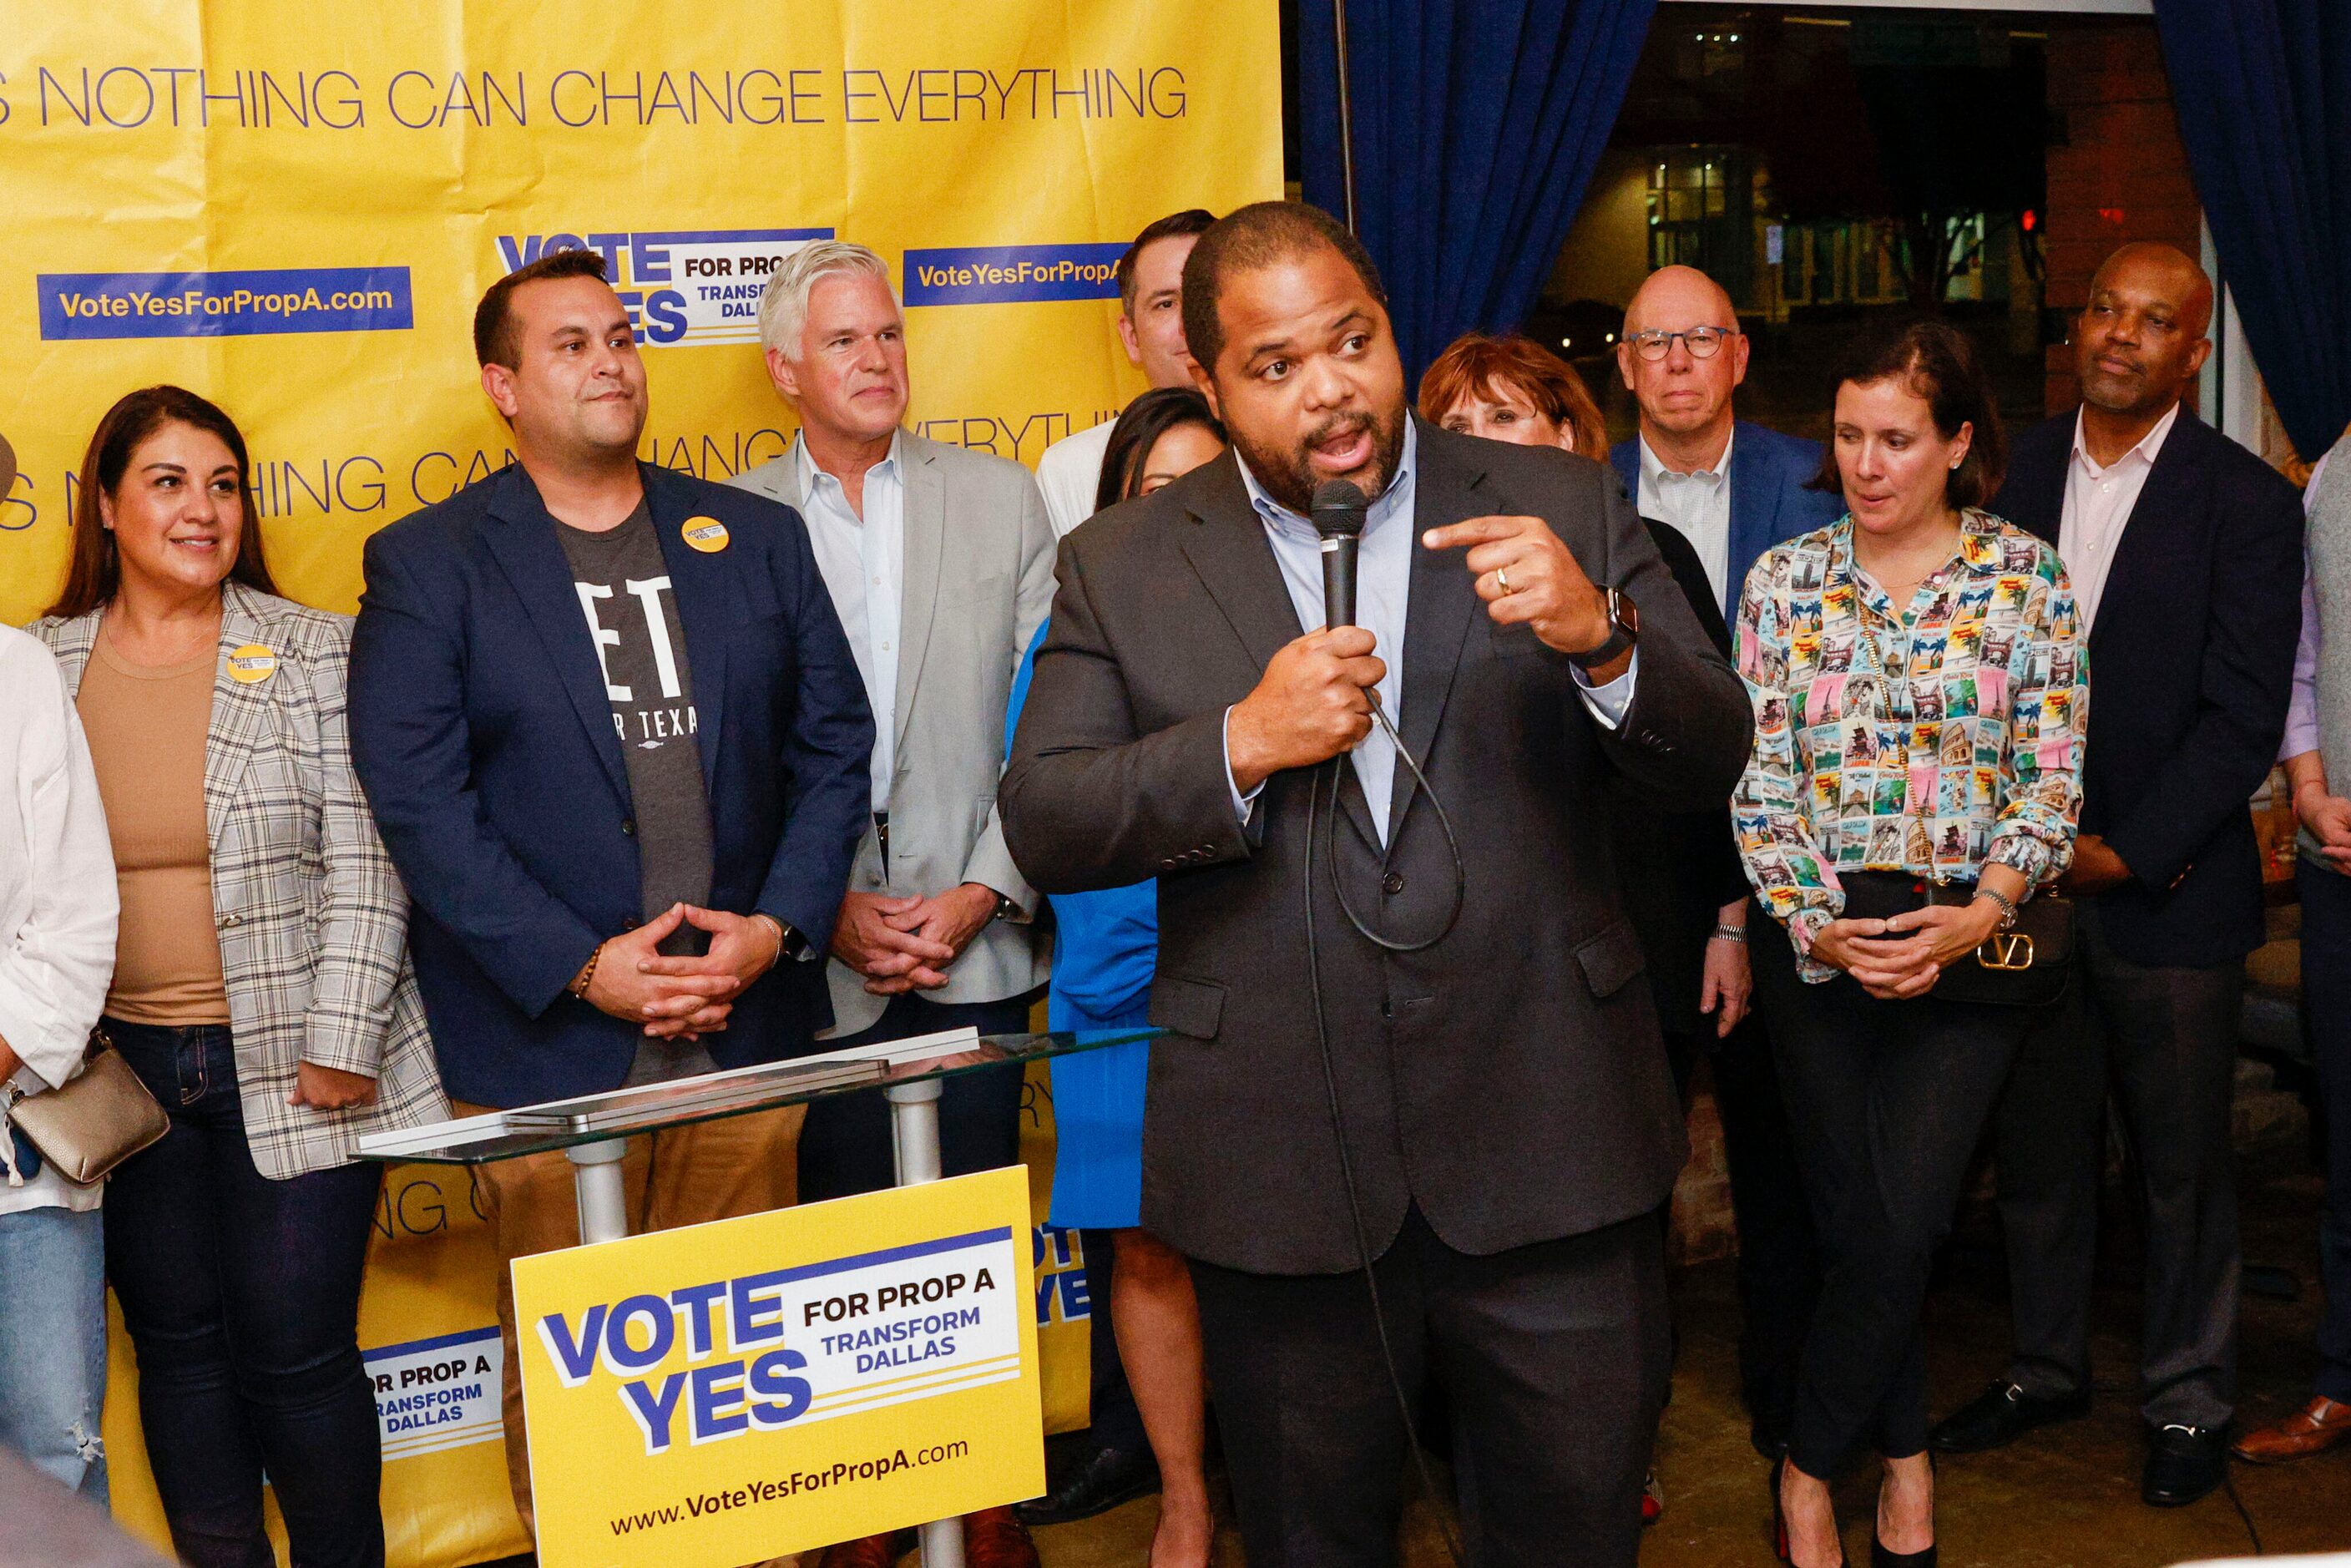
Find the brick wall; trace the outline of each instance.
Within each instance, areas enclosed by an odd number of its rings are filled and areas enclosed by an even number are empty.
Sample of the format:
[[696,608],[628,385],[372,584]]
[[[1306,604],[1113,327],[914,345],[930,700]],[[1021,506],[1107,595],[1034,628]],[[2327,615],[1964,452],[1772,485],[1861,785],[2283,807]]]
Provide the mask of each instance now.
[[[2047,203],[2043,237],[2046,306],[2070,319],[2086,303],[2090,281],[2105,257],[2126,240],[2151,240],[2172,244],[2192,256],[2199,255],[2200,209],[2179,134],[2152,19],[2118,19],[2053,24],[2046,55],[2052,141],[2046,155]],[[2060,342],[2047,348],[2046,403],[2052,413],[2075,406],[2080,397],[2072,348]]]

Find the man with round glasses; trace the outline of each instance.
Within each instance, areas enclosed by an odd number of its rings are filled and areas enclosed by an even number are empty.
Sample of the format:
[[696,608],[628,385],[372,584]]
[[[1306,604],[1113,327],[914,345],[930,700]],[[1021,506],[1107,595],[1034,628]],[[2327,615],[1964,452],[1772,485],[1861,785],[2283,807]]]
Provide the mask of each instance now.
[[1745,377],[1750,350],[1728,294],[1705,273],[1676,265],[1652,273],[1629,304],[1616,352],[1620,372],[1639,405],[1639,434],[1614,447],[1611,457],[1644,517],[1667,522],[1689,537],[1729,616],[1733,611],[1749,565],[1769,547],[1835,520],[1841,507],[1834,497],[1802,487],[1821,469],[1821,446],[1734,419],[1733,392]]
[[[1611,460],[1642,516],[1678,529],[1690,539],[1730,621],[1750,564],[1770,547],[1834,521],[1844,509],[1837,497],[1803,487],[1823,465],[1822,447],[1735,418],[1731,401],[1748,366],[1749,345],[1726,291],[1698,269],[1676,265],[1651,274],[1629,305],[1617,350],[1620,371],[1639,404],[1639,434],[1614,447]],[[1742,1385],[1755,1447],[1771,1457],[1782,1444],[1792,1414],[1796,1360],[1818,1287],[1819,1268],[1770,1049],[1761,1020],[1751,1016],[1712,1048],[1711,1063],[1740,1245],[1739,1280],[1745,1328],[1740,1345]],[[1743,924],[1750,906],[1739,903],[1722,912],[1724,924]]]

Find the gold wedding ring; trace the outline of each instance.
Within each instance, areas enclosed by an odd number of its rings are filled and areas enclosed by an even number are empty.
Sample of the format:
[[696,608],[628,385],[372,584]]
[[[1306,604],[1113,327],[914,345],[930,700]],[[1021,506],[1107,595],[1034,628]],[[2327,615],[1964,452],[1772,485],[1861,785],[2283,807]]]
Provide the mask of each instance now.
[[1498,585],[1502,594],[1507,596],[1515,591],[1511,587],[1508,580],[1505,569],[1498,568],[1495,574]]

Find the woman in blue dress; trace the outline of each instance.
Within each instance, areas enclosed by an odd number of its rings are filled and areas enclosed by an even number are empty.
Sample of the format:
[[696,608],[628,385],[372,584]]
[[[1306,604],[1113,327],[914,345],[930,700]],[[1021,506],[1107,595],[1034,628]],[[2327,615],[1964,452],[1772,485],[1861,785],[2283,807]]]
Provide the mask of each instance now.
[[[1214,1525],[1204,1473],[1205,1391],[1197,1308],[1182,1255],[1140,1227],[1141,1145],[1149,1047],[1136,1042],[1057,1059],[1051,1070],[1057,1142],[1050,1218],[1057,1226],[1113,1233],[1114,1252],[1109,1313],[1143,1427],[1158,1468],[1163,1506],[1150,1556],[1151,1568],[1207,1568]],[[1057,927],[1049,996],[1049,1027],[1056,1031],[1142,1028],[1157,949],[1155,882],[1050,898]],[[1104,451],[1096,509],[1151,492],[1224,454],[1225,434],[1201,394],[1188,388],[1161,388],[1142,394],[1120,417]],[[1008,750],[1049,625],[1040,629],[1015,679],[1008,719]]]

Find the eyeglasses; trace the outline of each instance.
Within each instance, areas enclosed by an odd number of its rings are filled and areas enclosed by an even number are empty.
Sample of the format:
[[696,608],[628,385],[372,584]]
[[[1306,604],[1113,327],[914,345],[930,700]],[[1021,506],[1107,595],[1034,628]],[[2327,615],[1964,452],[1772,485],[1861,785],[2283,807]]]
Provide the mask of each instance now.
[[1729,339],[1736,335],[1735,329],[1703,326],[1678,332],[1647,330],[1628,335],[1625,340],[1644,361],[1660,361],[1667,357],[1675,340],[1681,339],[1692,359],[1707,359],[1712,357]]

